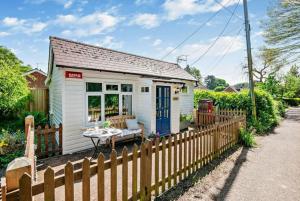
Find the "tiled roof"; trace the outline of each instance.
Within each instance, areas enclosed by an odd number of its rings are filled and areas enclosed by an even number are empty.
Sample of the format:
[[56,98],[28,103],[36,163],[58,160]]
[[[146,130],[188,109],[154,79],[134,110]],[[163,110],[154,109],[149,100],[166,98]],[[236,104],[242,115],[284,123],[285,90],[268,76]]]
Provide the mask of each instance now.
[[113,50],[96,46],[86,44],[56,37],[50,37],[50,43],[53,50],[55,62],[56,65],[61,66],[76,68],[87,69],[100,70],[114,72],[118,72],[151,76],[155,76],[159,77],[180,79],[187,80],[191,80],[195,81],[196,79],[179,66],[177,64],[158,60],[136,55]]

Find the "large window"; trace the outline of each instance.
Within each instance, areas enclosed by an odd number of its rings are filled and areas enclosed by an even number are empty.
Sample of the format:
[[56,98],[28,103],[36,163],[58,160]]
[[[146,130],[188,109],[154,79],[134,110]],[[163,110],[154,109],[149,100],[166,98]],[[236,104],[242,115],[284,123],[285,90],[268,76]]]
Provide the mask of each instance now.
[[88,95],[88,101],[87,99],[88,105],[88,122],[94,122],[101,121],[101,96],[92,95]]
[[113,116],[115,116],[119,115],[119,94],[105,94],[105,118]]
[[132,115],[132,95],[122,95],[122,106],[123,106],[122,110],[122,114],[125,115]]

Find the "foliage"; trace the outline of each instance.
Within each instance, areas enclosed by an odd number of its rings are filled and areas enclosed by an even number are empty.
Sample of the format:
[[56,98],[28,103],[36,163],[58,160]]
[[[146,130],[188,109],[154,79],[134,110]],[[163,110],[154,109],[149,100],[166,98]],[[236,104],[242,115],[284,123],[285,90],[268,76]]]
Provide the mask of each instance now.
[[300,104],[300,98],[283,98],[283,101],[290,106],[299,106]]
[[[298,1],[294,0],[286,1],[282,1],[278,0],[277,5],[272,8],[268,13],[268,18],[265,22],[264,25],[266,42],[274,48],[278,50],[283,58],[287,58],[291,59],[295,61],[300,57],[299,53],[300,43],[300,25],[299,21],[300,17],[300,5]],[[281,57],[277,57],[278,60],[282,59]]]
[[109,128],[111,126],[111,122],[109,121],[104,121],[102,125],[104,129],[105,128]]
[[195,77],[196,80],[200,83],[202,83],[202,77],[199,69],[195,67],[190,67],[187,65],[185,69],[188,73]]
[[260,83],[256,83],[256,86],[259,88],[264,90],[268,92],[276,99],[282,99],[284,91],[284,87],[280,80],[275,77],[277,76],[273,75],[269,75],[265,80],[265,81]]
[[207,88],[211,90],[213,90],[217,87],[219,86],[223,86],[226,87],[230,85],[223,79],[217,78],[216,77],[212,75],[208,75],[205,79],[204,82]]
[[277,124],[280,117],[279,106],[270,94],[260,89],[255,89],[255,95],[257,107],[257,121],[252,119],[251,110],[251,101],[248,90],[243,90],[239,93],[229,93],[208,91],[204,91],[196,90],[194,95],[194,104],[196,109],[199,99],[210,99],[214,101],[214,105],[218,105],[219,108],[230,109],[239,109],[246,110],[247,114],[247,124],[248,128],[252,127],[256,129],[258,133],[263,133],[267,132],[271,129]]
[[289,98],[300,97],[300,82],[299,67],[295,66],[292,66],[288,73],[285,75],[284,80],[285,84],[284,88],[284,97]]
[[24,150],[20,150],[22,149],[18,150],[17,150],[13,152],[8,153],[3,156],[0,157],[0,168],[6,168],[6,167],[8,164],[10,162],[16,158],[20,157],[24,155]]
[[27,86],[27,83],[25,79],[22,75],[19,69],[20,68],[12,68],[2,60],[0,60],[0,118],[7,118],[14,114],[18,113],[19,111],[24,110],[24,107],[28,99],[29,95],[29,90]]
[[49,123],[47,115],[43,112],[31,112],[25,111],[27,112],[22,112],[19,116],[18,118],[19,120],[17,124],[17,125],[19,128],[23,128],[24,127],[24,123],[25,117],[28,117],[26,116],[32,115],[34,118],[34,123],[37,128],[37,126],[41,126],[43,127],[47,124]]
[[240,139],[242,144],[247,147],[252,147],[256,144],[255,140],[255,136],[254,136],[253,132],[251,132],[244,128],[241,128],[240,131]]
[[191,122],[192,122],[193,118],[193,115],[191,114],[180,114],[180,122],[186,121]]
[[214,91],[219,92],[223,91],[225,88],[225,86],[217,86],[214,90]]

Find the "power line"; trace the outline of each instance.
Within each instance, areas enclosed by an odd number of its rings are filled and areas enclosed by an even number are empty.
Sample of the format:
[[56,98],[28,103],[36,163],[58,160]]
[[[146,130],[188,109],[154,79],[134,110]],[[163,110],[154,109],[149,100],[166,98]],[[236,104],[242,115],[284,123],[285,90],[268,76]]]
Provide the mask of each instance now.
[[215,13],[206,20],[206,21],[199,25],[199,27],[195,30],[182,41],[174,48],[171,50],[161,58],[161,60],[165,59],[168,56],[183,44],[198,32],[209,22],[221,12],[222,11],[221,9]]
[[218,36],[211,45],[207,48],[205,52],[198,57],[191,65],[192,66],[196,63],[201,59],[202,59],[203,55],[204,57],[216,43],[224,33],[230,22],[232,18],[234,13],[235,13],[238,6],[240,2],[240,0],[239,0],[237,5],[235,7],[233,12],[228,20],[225,25],[223,29]]
[[[225,57],[226,55],[227,57],[227,55],[233,46],[235,44],[232,42],[230,42],[230,44],[227,49],[223,52],[223,55],[219,58],[221,59],[219,59],[215,62],[213,63],[215,63],[213,67],[214,68],[209,69],[212,71],[214,70]],[[239,35],[242,30],[242,26],[237,33],[236,35]],[[233,40],[234,39],[230,40],[233,41]]]
[[229,9],[225,6],[227,5],[224,5],[218,1],[217,0],[213,0],[218,4],[224,9],[230,13],[233,14],[238,18],[243,21],[245,20],[240,16],[235,13],[234,13]]

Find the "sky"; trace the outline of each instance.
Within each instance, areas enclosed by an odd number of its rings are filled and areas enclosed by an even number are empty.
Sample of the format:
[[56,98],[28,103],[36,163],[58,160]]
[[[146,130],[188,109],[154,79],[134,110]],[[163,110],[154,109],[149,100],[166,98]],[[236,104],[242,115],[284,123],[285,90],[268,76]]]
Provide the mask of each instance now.
[[[231,84],[247,81],[247,76],[242,69],[242,65],[246,60],[246,48],[242,0],[109,0],[10,0],[1,2],[0,13],[0,45],[11,49],[24,63],[41,69],[46,72],[48,67],[49,41],[49,36],[55,36],[144,56],[176,63],[179,55],[184,60],[179,62],[182,67],[188,64],[199,69],[203,77],[211,74],[224,79]],[[248,0],[249,17],[251,26],[251,39],[253,56],[257,55],[257,51],[263,44],[261,22],[265,19],[268,8],[274,0]],[[174,50],[179,44],[194,32],[195,34]]]

